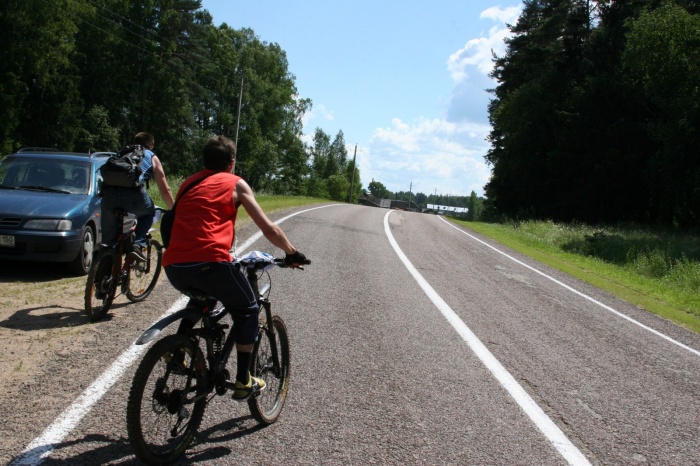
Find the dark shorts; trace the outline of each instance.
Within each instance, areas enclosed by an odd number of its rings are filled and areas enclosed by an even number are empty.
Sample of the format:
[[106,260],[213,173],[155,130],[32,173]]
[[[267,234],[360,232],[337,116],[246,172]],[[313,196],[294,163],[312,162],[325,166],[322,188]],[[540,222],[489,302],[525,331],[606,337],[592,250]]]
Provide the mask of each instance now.
[[173,287],[180,291],[191,289],[196,289],[213,297],[220,301],[231,314],[234,322],[233,333],[236,342],[240,344],[253,344],[257,337],[259,307],[253,291],[239,264],[235,262],[208,263],[191,263],[171,264],[164,268],[167,276]]

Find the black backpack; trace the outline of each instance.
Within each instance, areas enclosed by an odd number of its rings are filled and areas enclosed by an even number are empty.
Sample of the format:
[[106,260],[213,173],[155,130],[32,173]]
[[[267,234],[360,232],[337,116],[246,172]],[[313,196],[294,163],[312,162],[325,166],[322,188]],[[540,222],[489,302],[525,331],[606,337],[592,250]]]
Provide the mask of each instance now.
[[104,185],[129,188],[139,188],[142,184],[140,180],[142,173],[142,162],[144,154],[144,150],[142,146],[138,145],[131,145],[123,148],[114,155],[110,156],[108,160],[100,169],[102,176]]

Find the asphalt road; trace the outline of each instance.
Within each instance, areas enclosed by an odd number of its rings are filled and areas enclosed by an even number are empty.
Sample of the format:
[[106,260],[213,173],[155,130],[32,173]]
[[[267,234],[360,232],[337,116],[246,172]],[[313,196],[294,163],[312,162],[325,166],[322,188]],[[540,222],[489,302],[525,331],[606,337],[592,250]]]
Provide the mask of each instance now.
[[[310,210],[299,209],[281,225],[294,244],[314,262],[303,271],[273,270],[272,309],[287,322],[292,346],[292,373],[289,397],[278,423],[258,428],[244,405],[220,396],[208,406],[199,435],[181,464],[358,464],[558,465],[567,464],[624,465],[699,465],[700,456],[700,336],[679,327],[435,216],[348,205],[330,205]],[[133,340],[180,297],[165,281],[146,302],[116,310],[101,325],[93,343],[62,351],[45,377],[30,385],[2,416],[7,426],[2,451],[11,455],[0,459],[17,464],[136,464],[126,437],[125,404],[134,368]],[[248,248],[277,252],[262,238]],[[256,231],[250,225],[238,233],[242,243]]]

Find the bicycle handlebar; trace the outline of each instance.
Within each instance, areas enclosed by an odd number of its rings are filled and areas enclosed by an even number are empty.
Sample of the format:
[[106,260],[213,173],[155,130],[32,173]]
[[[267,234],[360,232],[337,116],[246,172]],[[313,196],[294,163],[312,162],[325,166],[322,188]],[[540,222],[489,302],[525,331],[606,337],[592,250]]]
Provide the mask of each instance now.
[[311,264],[311,262],[308,258],[299,263],[300,265],[294,266],[285,264],[284,259],[276,258],[274,260],[276,265],[279,267],[284,268],[294,268],[302,270],[304,270],[304,269],[301,265],[307,265]]
[[247,254],[237,260],[247,269],[252,270],[263,270],[275,265],[282,268],[294,268],[303,269],[302,265],[307,265],[311,263],[311,261],[307,259],[304,260],[296,266],[286,264],[284,258],[276,258],[271,255],[258,251],[254,251],[251,253]]

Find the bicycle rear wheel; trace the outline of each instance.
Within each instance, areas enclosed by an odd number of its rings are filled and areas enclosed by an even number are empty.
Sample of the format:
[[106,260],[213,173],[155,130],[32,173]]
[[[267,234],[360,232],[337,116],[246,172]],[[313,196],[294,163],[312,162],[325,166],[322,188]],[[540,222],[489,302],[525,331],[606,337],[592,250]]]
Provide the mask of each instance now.
[[[251,367],[251,372],[255,377],[262,378],[266,383],[266,388],[248,400],[250,410],[252,415],[259,423],[267,425],[274,423],[279,416],[286,400],[289,385],[290,367],[290,352],[288,334],[285,324],[279,316],[272,316],[273,333],[269,332],[267,324],[262,324]],[[274,362],[272,340],[275,344],[279,365]]]
[[99,320],[104,317],[110,308],[116,293],[119,259],[115,250],[109,248],[99,252],[90,269],[87,280],[84,299],[85,303],[85,310],[89,319],[94,322]]
[[148,261],[146,262],[132,260],[129,267],[128,287],[126,293],[126,297],[133,302],[139,302],[144,300],[153,290],[157,283],[161,270],[163,252],[161,244],[154,240],[149,240],[147,251]]
[[148,464],[163,464],[171,462],[183,455],[193,439],[201,422],[206,407],[207,381],[206,365],[202,352],[193,340],[182,335],[169,335],[159,341],[146,353],[137,370],[131,387],[127,405],[127,429],[129,441],[137,458]]

